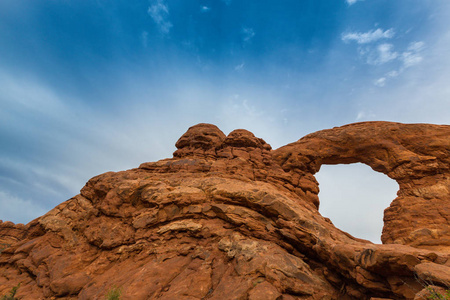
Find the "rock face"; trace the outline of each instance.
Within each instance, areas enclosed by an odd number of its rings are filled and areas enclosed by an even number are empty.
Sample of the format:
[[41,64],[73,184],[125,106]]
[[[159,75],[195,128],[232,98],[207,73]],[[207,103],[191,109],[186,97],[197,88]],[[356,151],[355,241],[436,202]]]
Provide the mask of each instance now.
[[[227,136],[213,125],[201,124],[192,127],[178,140],[173,158],[145,164],[129,171],[105,173],[89,180],[79,195],[59,205],[45,215],[25,225],[15,225],[9,222],[0,223],[0,296],[21,282],[17,295],[23,299],[103,299],[110,288],[121,287],[123,299],[374,299],[419,299],[427,294],[422,282],[432,282],[438,289],[450,281],[450,126],[370,122],[353,124],[311,134],[296,142],[274,150],[263,140],[244,130],[235,130]],[[382,245],[355,238],[333,226],[331,222],[319,214],[318,184],[314,176],[322,164],[354,163],[362,162],[396,180],[400,187],[398,196],[385,211]]]
[[383,243],[407,244],[422,248],[442,250],[450,250],[450,210],[450,127],[433,125],[417,124],[403,124],[383,122],[353,124],[317,132],[309,135],[296,142],[274,151],[274,160],[278,162],[286,172],[315,174],[322,164],[340,164],[360,162],[365,164],[397,181],[400,187],[397,197],[385,212],[383,233],[381,238]]

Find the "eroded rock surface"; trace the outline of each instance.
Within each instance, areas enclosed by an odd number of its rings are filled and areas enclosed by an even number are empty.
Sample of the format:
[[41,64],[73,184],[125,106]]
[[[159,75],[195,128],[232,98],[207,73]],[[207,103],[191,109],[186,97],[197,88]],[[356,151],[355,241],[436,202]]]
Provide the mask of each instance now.
[[[15,225],[9,222],[0,223],[0,242],[4,245],[0,254],[0,295],[6,294],[12,287],[21,284],[17,295],[23,299],[103,299],[108,290],[120,286],[124,299],[414,299],[426,294],[421,282],[432,281],[438,288],[448,282],[450,274],[450,205],[449,192],[450,126],[370,122],[354,124],[314,133],[275,151],[263,140],[244,130],[235,130],[227,136],[214,125],[202,124],[191,127],[178,141],[174,158],[143,164],[138,168],[121,172],[110,172],[92,178],[77,196],[59,205],[45,215],[25,225]],[[401,187],[397,197],[385,212],[385,225],[381,245],[358,239],[334,227],[330,221],[319,214],[318,184],[314,177],[321,164],[362,162],[396,180]]]
[[408,244],[423,248],[434,249],[450,250],[450,126],[445,125],[415,124],[404,124],[385,122],[367,122],[348,125],[318,132],[308,135],[296,142],[283,147],[274,151],[274,159],[288,172],[295,173],[304,172],[314,174],[319,170],[322,164],[337,164],[361,162],[397,181],[400,187],[397,197],[385,212],[383,233],[381,238],[384,243]]

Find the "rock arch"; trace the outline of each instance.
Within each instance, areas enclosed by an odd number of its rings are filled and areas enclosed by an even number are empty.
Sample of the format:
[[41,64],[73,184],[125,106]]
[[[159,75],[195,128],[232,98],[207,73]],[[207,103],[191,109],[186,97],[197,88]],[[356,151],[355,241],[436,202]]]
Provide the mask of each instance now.
[[310,134],[297,141],[273,151],[273,159],[280,164],[285,172],[297,173],[301,175],[317,173],[323,164],[346,164],[359,162],[366,164],[376,171],[381,172],[398,182],[400,188],[397,197],[385,211],[382,242],[386,244],[392,243],[403,244],[432,249],[450,249],[450,175],[450,126],[444,125],[416,124],[404,124],[388,122],[362,122],[320,131]]
[[[275,298],[334,299],[368,299],[372,298],[413,299],[423,288],[417,278],[445,286],[450,277],[448,236],[449,218],[448,184],[449,166],[449,126],[413,125],[380,122],[351,125],[315,133],[287,146],[273,151],[267,143],[245,130],[235,130],[226,136],[213,124],[194,125],[179,139],[173,158],[144,163],[138,168],[120,172],[108,172],[90,179],[79,194],[26,225],[17,226],[9,222],[0,223],[0,242],[8,245],[0,254],[0,294],[6,294],[14,285],[22,284],[17,296],[29,299],[91,299],[104,297],[105,287],[117,285],[124,288],[123,293],[134,299],[178,299],[187,295],[194,299],[255,298],[271,293]],[[385,213],[385,243],[401,243],[430,248],[434,251],[401,245],[378,245],[352,237],[333,226],[318,213],[318,186],[313,174],[324,164],[350,163],[357,161],[363,162],[401,182],[402,193]]]

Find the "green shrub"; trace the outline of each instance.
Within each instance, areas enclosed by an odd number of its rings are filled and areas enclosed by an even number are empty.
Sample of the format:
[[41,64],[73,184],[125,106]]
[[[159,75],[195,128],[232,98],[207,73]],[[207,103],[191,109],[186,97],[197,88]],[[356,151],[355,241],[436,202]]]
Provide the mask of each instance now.
[[15,297],[15,293],[16,294],[19,287],[20,287],[20,282],[18,285],[13,287],[9,293],[9,295],[5,295],[0,298],[0,300],[16,300],[19,299]]
[[109,300],[119,300],[121,299],[121,295],[122,293],[121,289],[117,287],[114,287],[110,289],[106,295],[106,299]]
[[0,253],[7,248],[11,246],[10,244],[4,243],[0,243]]
[[433,287],[427,286],[427,290],[429,291],[430,295],[428,298],[430,300],[450,300],[450,289],[446,290],[446,291],[445,295],[440,293],[441,292],[437,292]]

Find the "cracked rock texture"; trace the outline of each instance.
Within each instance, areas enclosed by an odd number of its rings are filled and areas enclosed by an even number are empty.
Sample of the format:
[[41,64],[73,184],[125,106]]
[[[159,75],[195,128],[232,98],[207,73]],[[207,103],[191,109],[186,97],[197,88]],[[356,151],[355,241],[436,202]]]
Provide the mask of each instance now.
[[[138,168],[126,171],[105,173],[89,180],[79,194],[26,225],[0,221],[0,296],[21,282],[17,295],[21,299],[103,299],[110,288],[121,287],[123,299],[286,299],[426,299],[427,293],[422,282],[432,282],[438,290],[450,281],[450,126],[422,124],[404,124],[385,122],[364,122],[316,132],[274,151],[265,141],[242,129],[233,131],[227,136],[214,125],[200,124],[192,127],[178,140],[173,158],[143,164]],[[319,188],[314,176],[322,164],[345,164],[361,162],[397,181],[400,187],[397,197],[385,211],[382,246],[356,238],[334,227],[330,221],[319,214]]]

